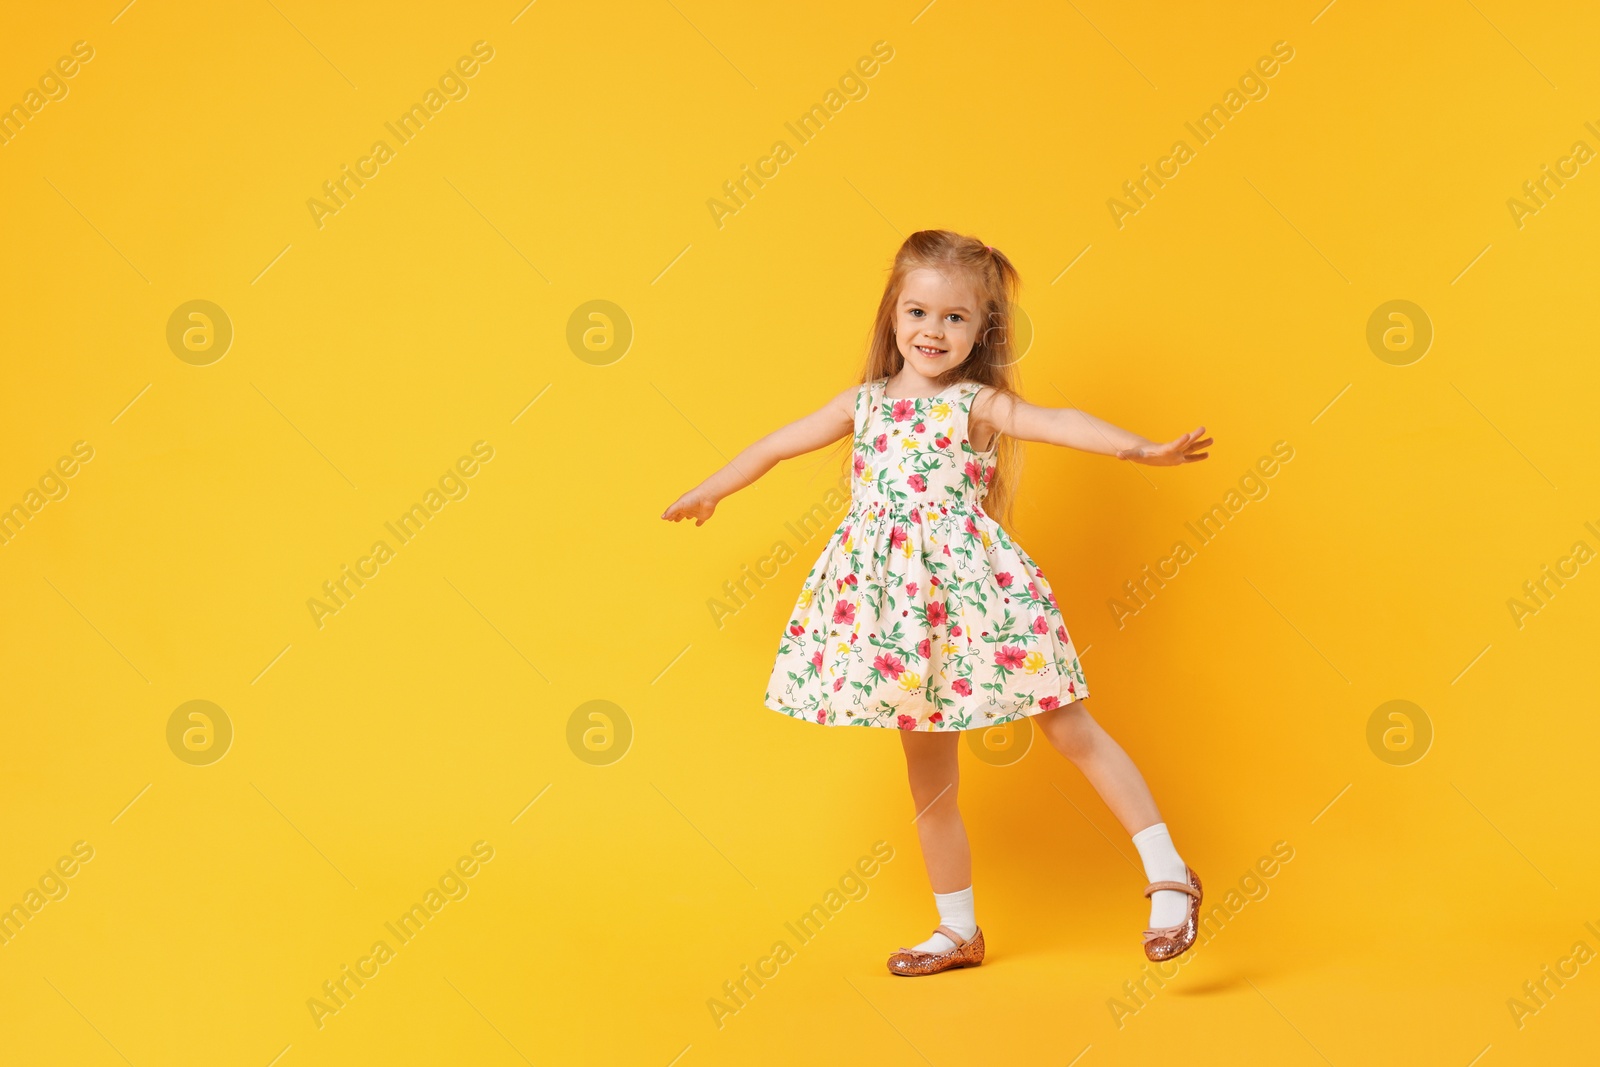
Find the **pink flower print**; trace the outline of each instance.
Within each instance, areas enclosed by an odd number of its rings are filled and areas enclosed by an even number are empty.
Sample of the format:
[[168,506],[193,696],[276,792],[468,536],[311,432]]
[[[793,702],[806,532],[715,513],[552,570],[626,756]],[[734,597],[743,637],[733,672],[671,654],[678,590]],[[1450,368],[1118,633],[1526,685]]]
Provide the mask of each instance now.
[[998,584],[1003,588],[1009,588],[1015,577],[1009,572],[1000,572],[995,574],[995,578]]
[[951,557],[951,551],[947,542],[946,544],[942,546],[942,554],[947,557]]
[[832,620],[836,624],[849,625],[854,623],[856,610],[855,604],[845,600],[840,600],[835,603]]
[[1053,591],[1047,595],[1047,597],[1052,606],[1057,608],[1059,611],[1059,606],[1055,595]]
[[972,693],[972,688],[970,682],[967,678],[963,677],[955,680],[952,684],[952,689],[959,694],[963,696],[970,696]]
[[887,451],[887,434],[880,434],[873,442],[874,448],[880,453]]
[[1058,624],[1055,631],[1058,641],[1063,644],[1066,644],[1068,640],[1068,635],[1064,625]]
[[979,532],[974,520],[969,516],[965,521],[964,532],[970,536],[977,536]]
[[914,582],[910,582],[905,584],[905,592],[910,597],[915,597],[917,593],[918,583]]
[[1059,706],[1060,702],[1058,698],[1054,696],[1047,696],[1040,699],[1039,706],[1042,710],[1050,710]]
[[892,527],[890,535],[890,542],[891,548],[897,548],[908,539],[909,533],[907,528],[896,525]]
[[918,643],[918,655],[925,660],[931,658],[931,639],[925,638]]
[[1040,595],[1038,584],[1031,580],[1027,585],[1028,591],[1032,599],[1038,599]]
[[1048,622],[1043,615],[1036,617],[1032,625],[1032,632],[1042,635],[1048,633]]
[[836,693],[842,688],[845,682],[845,678],[841,677],[835,680],[833,684],[833,689]]
[[913,524],[921,522],[920,510],[914,507],[910,514],[910,518]]
[[917,724],[916,720],[913,716],[906,714],[900,714],[897,718],[897,725],[900,730],[914,730]]
[[1015,670],[1022,666],[1026,658],[1026,653],[1020,647],[1007,645],[1003,645],[995,651],[995,661],[999,666]]
[[986,485],[991,482],[996,469],[994,465],[990,463],[990,465],[985,466],[983,473],[983,481]]
[[970,460],[965,464],[963,472],[966,479],[975,484],[981,480],[981,466],[975,461]]
[[858,453],[854,456],[853,467],[854,473],[858,478],[866,466],[866,460]]
[[874,669],[887,675],[892,679],[898,679],[899,675],[905,671],[905,664],[896,656],[891,653],[881,653],[874,659]]
[[962,635],[962,628],[959,624],[951,627],[951,637],[958,637]]
[[945,603],[941,601],[930,601],[927,606],[926,611],[927,623],[932,626],[941,625],[947,621],[948,615]]
[[951,440],[947,434],[941,434],[934,438],[934,444],[939,449],[945,449],[950,446]]
[[893,421],[899,422],[916,417],[915,403],[909,399],[895,400],[892,410]]
[[914,474],[908,477],[907,482],[912,491],[919,494],[924,492],[927,487],[926,479],[920,474]]
[[826,716],[825,710],[819,709],[816,716],[816,722],[819,724],[825,724]]
[[813,666],[820,670],[823,664],[823,653],[819,649],[811,658],[811,662]]
[[845,583],[854,588],[857,584],[857,575],[853,572],[844,578]]
[[1068,692],[1069,696],[1075,696],[1075,687],[1074,683],[1069,681],[1068,688]]
[[791,622],[788,631],[791,636],[795,637],[799,637],[803,635],[805,631],[798,623]]
[[928,717],[928,721],[932,723],[939,723],[943,721],[943,717],[942,712],[935,711]]

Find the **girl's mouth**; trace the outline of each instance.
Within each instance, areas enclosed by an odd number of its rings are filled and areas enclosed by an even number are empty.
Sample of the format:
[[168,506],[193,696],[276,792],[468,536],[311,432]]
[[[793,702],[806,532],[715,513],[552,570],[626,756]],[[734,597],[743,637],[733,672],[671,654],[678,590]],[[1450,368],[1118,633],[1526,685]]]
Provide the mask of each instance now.
[[947,350],[931,348],[916,344],[915,348],[923,355],[931,358],[935,358],[946,353]]

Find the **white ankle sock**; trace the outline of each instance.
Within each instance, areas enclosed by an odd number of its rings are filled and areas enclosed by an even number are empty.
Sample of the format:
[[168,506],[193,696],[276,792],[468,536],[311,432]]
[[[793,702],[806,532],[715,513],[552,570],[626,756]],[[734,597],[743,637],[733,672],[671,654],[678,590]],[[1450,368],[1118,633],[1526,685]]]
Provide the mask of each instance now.
[[[1132,836],[1132,840],[1141,857],[1149,883],[1169,880],[1187,884],[1186,865],[1175,849],[1165,823],[1161,822],[1145,828]],[[1184,893],[1173,890],[1158,890],[1151,895],[1151,909],[1149,923],[1150,928],[1174,926],[1184,920],[1191,897]]]
[[[949,927],[962,935],[963,939],[972,937],[977,928],[973,898],[973,888],[970,886],[962,890],[943,894],[935,893],[934,897],[941,924]],[[927,940],[912,947],[918,951],[943,952],[956,948],[956,943],[943,933],[936,932]]]

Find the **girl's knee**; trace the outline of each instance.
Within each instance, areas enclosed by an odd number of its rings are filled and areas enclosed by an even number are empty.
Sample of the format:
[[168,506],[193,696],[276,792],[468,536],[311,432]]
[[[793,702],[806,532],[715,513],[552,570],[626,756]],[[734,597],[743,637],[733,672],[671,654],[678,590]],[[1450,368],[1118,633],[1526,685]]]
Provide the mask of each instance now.
[[1066,757],[1074,760],[1084,757],[1092,751],[1100,729],[1080,699],[1039,714],[1041,727],[1054,746]]

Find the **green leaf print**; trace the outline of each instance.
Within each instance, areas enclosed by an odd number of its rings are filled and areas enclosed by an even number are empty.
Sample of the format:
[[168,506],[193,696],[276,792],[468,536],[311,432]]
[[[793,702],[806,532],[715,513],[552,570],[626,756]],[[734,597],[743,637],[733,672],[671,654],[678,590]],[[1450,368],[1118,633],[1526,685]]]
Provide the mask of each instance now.
[[876,488],[881,495],[888,498],[892,502],[900,502],[908,499],[910,494],[896,486],[896,477],[889,467],[884,467],[878,471]]
[[1001,643],[1030,643],[1036,640],[1038,636],[1025,626],[1019,628],[1018,620],[1014,618],[1010,609],[1006,609],[997,632],[985,635],[980,635],[981,639],[992,644]]

